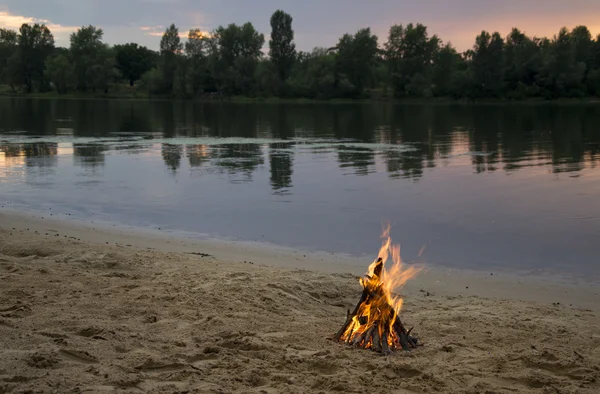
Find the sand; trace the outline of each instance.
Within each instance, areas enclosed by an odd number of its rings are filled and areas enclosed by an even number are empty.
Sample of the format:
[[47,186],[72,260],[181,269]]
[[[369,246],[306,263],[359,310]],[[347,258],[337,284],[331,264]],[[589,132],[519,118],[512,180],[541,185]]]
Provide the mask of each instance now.
[[600,323],[597,288],[495,276],[488,278],[469,273],[428,270],[407,285],[402,315],[405,325],[411,327],[424,345],[411,353],[399,352],[385,357],[367,350],[351,348],[326,339],[344,322],[345,310],[355,304],[361,292],[356,275],[359,267],[343,256],[329,256],[337,264],[323,265],[324,254],[299,255],[300,251],[261,249],[258,245],[180,241],[172,237],[120,231],[25,215],[1,213],[0,224],[0,392],[61,393],[98,392],[211,393],[317,393],[324,392],[375,393],[529,393],[600,393]]

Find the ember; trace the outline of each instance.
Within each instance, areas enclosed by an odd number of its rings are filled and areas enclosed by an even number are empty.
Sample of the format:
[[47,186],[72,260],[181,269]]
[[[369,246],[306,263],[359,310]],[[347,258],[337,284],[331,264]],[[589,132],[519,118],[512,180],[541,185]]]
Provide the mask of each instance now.
[[[401,321],[399,314],[401,310],[403,301],[399,295],[394,295],[393,291],[404,285],[406,281],[415,275],[420,270],[415,267],[404,268],[400,256],[400,245],[391,245],[390,227],[386,226],[382,234],[383,243],[377,259],[369,266],[369,270],[365,278],[360,279],[363,291],[360,299],[353,312],[348,311],[346,321],[339,331],[334,336],[334,340],[343,341],[347,344],[373,350],[387,354],[394,350],[401,348],[407,351],[417,347],[417,338],[410,335],[411,330],[406,330]],[[393,265],[388,270],[386,263],[391,254]]]

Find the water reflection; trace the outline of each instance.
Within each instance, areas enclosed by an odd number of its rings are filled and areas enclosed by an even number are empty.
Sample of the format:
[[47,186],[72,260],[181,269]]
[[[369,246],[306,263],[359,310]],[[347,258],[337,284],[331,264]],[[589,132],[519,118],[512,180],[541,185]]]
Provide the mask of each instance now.
[[372,149],[364,148],[347,149],[343,147],[338,147],[337,154],[337,160],[341,168],[352,168],[355,175],[366,175],[375,171],[374,167],[375,165],[375,153]]
[[252,174],[260,165],[264,164],[264,160],[262,146],[257,144],[225,144],[217,147],[213,147],[211,151],[212,164],[221,172],[230,175],[243,175],[243,180],[248,181],[252,180]]
[[[292,105],[220,104],[159,101],[118,101],[2,99],[0,105],[0,138],[5,167],[17,162],[8,158],[25,157],[26,166],[48,167],[56,165],[57,143],[46,142],[10,143],[10,133],[47,136],[71,134],[75,137],[132,137],[131,145],[123,144],[122,138],[115,144],[74,141],[72,146],[75,165],[88,168],[98,168],[104,166],[107,150],[119,150],[136,154],[152,144],[152,138],[213,137],[272,138],[289,142],[237,144],[233,143],[215,146],[169,143],[160,143],[160,153],[167,169],[175,175],[180,170],[184,155],[193,169],[209,164],[214,170],[233,176],[231,181],[250,180],[257,169],[267,163],[270,174],[270,185],[274,192],[289,192],[293,185],[294,157],[299,154],[318,156],[333,153],[343,174],[365,175],[384,170],[392,178],[420,180],[429,170],[446,165],[470,165],[475,174],[500,170],[510,173],[524,168],[547,167],[551,173],[578,173],[587,168],[596,168],[600,155],[600,107],[593,105],[503,105],[476,106],[444,105],[437,106],[376,104],[370,105]],[[409,144],[413,149],[409,151],[338,145],[331,147],[305,145],[304,139],[344,141],[379,144]],[[149,143],[141,147],[139,140],[141,134]]]
[[105,162],[105,158],[104,153],[108,148],[107,146],[100,144],[83,144],[73,143],[73,155],[76,167],[77,166],[85,167],[93,169],[103,166]]
[[269,145],[270,182],[273,190],[279,194],[285,194],[289,193],[288,189],[292,188],[292,182],[294,151],[292,150],[293,144],[285,143],[274,143]]
[[598,167],[600,150],[600,105],[490,105],[486,106],[355,104],[268,105],[156,101],[32,100],[0,99],[0,198],[33,209],[47,208],[121,223],[265,241],[285,245],[360,254],[372,252],[382,218],[396,220],[394,231],[409,259],[427,242],[427,261],[439,265],[479,267],[506,265],[529,269],[555,268],[564,272],[598,275],[596,247],[600,213],[596,199],[600,192]]
[[188,158],[190,167],[201,167],[203,164],[208,162],[210,157],[209,148],[208,146],[201,144],[195,145],[186,145],[186,155]]
[[183,156],[183,146],[164,143],[161,147],[161,152],[162,158],[167,167],[175,174],[179,168],[181,164],[181,160]]
[[57,162],[58,146],[56,143],[38,142],[33,143],[15,144],[0,143],[0,152],[3,154],[6,166],[17,165],[23,164],[28,167],[51,167],[55,166]]

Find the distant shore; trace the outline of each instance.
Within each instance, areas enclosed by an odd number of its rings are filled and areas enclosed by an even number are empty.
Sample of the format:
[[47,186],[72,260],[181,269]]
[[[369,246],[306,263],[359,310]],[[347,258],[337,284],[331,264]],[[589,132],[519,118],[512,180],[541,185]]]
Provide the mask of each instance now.
[[474,276],[469,272],[427,270],[405,286],[402,318],[425,345],[408,354],[402,352],[386,357],[330,341],[326,338],[336,331],[361,292],[357,278],[370,262],[349,261],[347,257],[328,255],[329,265],[322,262],[324,254],[303,255],[298,251],[219,241],[192,241],[149,232],[107,228],[25,213],[0,211],[0,392],[47,391],[60,386],[60,391],[191,392],[479,392],[515,391],[534,394],[544,388],[564,392],[595,393],[600,387],[600,351],[598,289],[489,276]]
[[180,98],[164,95],[151,95],[145,92],[128,92],[120,91],[105,93],[83,93],[79,92],[60,94],[55,92],[39,93],[13,93],[5,91],[0,92],[0,98],[49,99],[97,99],[134,100],[154,100],[180,102],[232,103],[264,103],[275,104],[279,103],[316,104],[367,104],[371,103],[402,104],[453,104],[457,105],[482,104],[496,105],[501,104],[600,104],[600,97],[546,99],[540,98],[516,99],[456,99],[447,97],[425,98],[405,98],[381,97],[350,99],[335,98],[331,99],[290,98],[270,97],[222,96],[212,98],[208,96],[193,98]]

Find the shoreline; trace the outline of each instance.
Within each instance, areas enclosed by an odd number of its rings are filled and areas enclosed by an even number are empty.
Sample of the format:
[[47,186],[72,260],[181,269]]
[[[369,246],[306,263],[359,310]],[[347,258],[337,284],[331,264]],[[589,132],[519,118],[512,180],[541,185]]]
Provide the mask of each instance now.
[[[597,393],[600,388],[600,315],[595,295],[581,287],[519,281],[494,275],[486,279],[461,272],[437,272],[433,268],[418,275],[403,288],[402,320],[423,345],[411,352],[398,351],[387,356],[328,340],[344,321],[347,309],[353,307],[362,293],[356,276],[345,267],[336,273],[298,268],[293,258],[300,258],[294,251],[245,246],[208,240],[194,241],[124,229],[103,229],[47,217],[43,219],[23,214],[0,212],[0,392],[189,393],[333,393],[337,392],[418,393],[540,392]],[[320,260],[309,254],[305,259],[319,266]],[[363,263],[359,273],[366,271],[368,262]]]
[[33,99],[74,100],[113,100],[136,101],[162,101],[190,103],[255,104],[327,104],[335,105],[344,104],[394,104],[417,105],[579,105],[584,104],[595,105],[600,104],[600,98],[596,97],[576,98],[563,98],[547,99],[540,97],[524,99],[455,99],[446,97],[428,98],[372,98],[350,99],[339,98],[327,99],[293,98],[262,97],[226,96],[219,98],[180,98],[156,95],[152,96],[146,93],[134,94],[122,94],[118,93],[92,94],[70,93],[66,94],[46,93],[14,94],[0,93],[0,98]]
[[[354,256],[322,251],[309,251],[266,243],[209,238],[193,238],[162,231],[73,218],[62,218],[32,211],[22,211],[5,208],[0,211],[0,229],[17,231],[41,239],[64,238],[102,246],[106,245],[129,249],[150,250],[166,253],[176,253],[208,257],[220,261],[228,261],[234,263],[255,263],[279,269],[297,269],[329,274],[348,274],[357,277],[364,275],[371,261],[369,256]],[[558,275],[511,273],[504,271],[474,270],[462,268],[448,268],[426,264],[418,264],[424,269],[404,287],[409,293],[423,290],[446,296],[476,296],[490,298],[538,302],[548,304],[559,303],[563,305],[600,310],[600,287],[580,281],[562,280]],[[379,245],[374,245],[373,254],[377,252]]]

